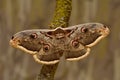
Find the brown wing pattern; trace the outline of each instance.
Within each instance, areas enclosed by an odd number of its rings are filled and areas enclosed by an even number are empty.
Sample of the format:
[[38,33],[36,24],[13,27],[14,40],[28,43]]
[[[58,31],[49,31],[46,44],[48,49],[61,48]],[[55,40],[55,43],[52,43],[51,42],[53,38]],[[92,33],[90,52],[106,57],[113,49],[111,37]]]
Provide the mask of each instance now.
[[10,45],[21,50],[33,55],[33,58],[38,62],[44,64],[54,64],[58,62],[59,62],[61,56],[64,56],[66,60],[70,61],[79,60],[85,57],[89,54],[90,50],[90,48],[98,43],[98,42],[109,34],[109,30],[108,27],[103,25],[104,24],[98,23],[84,23],[86,24],[82,24],[73,26],[66,28],[61,28],[61,27],[54,29],[39,29],[27,30],[21,31],[12,36],[12,39],[10,41]]

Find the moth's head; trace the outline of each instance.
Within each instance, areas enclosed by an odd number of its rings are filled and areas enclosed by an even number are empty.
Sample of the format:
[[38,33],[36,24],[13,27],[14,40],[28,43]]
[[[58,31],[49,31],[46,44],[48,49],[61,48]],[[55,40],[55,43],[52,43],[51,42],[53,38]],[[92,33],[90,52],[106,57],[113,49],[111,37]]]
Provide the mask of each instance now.
[[92,47],[93,46],[103,38],[107,36],[109,34],[109,30],[108,27],[102,24],[98,23],[87,23],[89,24],[84,24],[79,28],[82,28],[78,30],[80,30],[79,33],[80,31],[79,38],[80,39],[78,39],[80,43],[88,47]]
[[27,31],[23,31],[19,32],[12,36],[12,37],[10,41],[10,45],[11,45],[16,48],[18,48],[28,53],[33,54],[39,51],[41,47],[42,46],[38,44],[40,44],[39,37],[38,35],[41,33],[30,30],[25,30]]

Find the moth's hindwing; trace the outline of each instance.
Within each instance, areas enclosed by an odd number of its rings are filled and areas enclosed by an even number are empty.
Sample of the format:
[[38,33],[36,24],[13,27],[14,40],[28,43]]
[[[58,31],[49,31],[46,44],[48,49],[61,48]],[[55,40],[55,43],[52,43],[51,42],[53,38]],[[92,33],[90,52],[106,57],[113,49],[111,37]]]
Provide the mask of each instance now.
[[50,65],[50,64],[54,64],[59,62],[61,55],[62,57],[63,52],[59,52],[57,53],[50,54],[44,55],[38,55],[40,54],[33,55],[33,57],[35,60],[36,61],[39,63]]
[[65,54],[65,59],[69,61],[74,61],[82,59],[87,56],[90,52],[90,48],[84,48],[84,49],[77,51],[70,51],[66,53]]
[[52,60],[54,61],[48,60],[50,61],[46,60],[41,60],[37,55],[33,55],[33,57],[35,60],[37,62],[41,64],[52,65],[50,64],[55,64],[59,62],[59,60]]

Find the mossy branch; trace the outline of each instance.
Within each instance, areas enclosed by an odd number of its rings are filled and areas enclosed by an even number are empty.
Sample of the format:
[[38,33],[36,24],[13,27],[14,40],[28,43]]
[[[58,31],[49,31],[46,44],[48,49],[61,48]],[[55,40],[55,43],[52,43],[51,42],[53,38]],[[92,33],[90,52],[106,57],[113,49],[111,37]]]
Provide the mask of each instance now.
[[72,0],[56,0],[56,9],[54,15],[54,17],[50,25],[50,28],[65,27],[69,26],[68,25],[69,20],[72,8],[72,5],[71,7]]
[[[69,26],[68,25],[69,20],[72,8],[71,4],[72,2],[72,0],[56,0],[56,8],[53,19],[50,25],[50,28],[65,27]],[[43,65],[41,70],[38,76],[37,75],[37,80],[54,80],[54,76],[58,65],[59,63],[52,65]]]

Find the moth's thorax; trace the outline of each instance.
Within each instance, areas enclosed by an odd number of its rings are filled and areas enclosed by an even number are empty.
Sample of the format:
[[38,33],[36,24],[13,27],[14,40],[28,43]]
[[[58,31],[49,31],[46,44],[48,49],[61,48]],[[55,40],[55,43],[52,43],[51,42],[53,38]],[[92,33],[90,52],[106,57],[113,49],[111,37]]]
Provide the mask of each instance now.
[[46,36],[52,38],[59,39],[68,37],[72,32],[73,34],[74,28],[72,29],[65,29],[60,27],[55,29],[44,33],[45,35]]
[[45,44],[49,44],[53,47],[54,47],[55,50],[65,50],[67,48],[66,45],[67,47],[70,42],[70,39],[67,37],[66,36],[59,38],[55,36],[55,37],[51,39],[50,37],[48,41],[46,38],[45,43]]
[[64,30],[64,28],[58,28],[53,31],[49,31],[45,33],[44,33],[46,37],[44,37],[45,41],[45,43],[49,43],[53,46],[54,46],[55,49],[64,50],[67,48],[65,47],[69,45],[67,44],[69,44],[71,39],[70,39],[69,35],[72,33],[73,29]]

